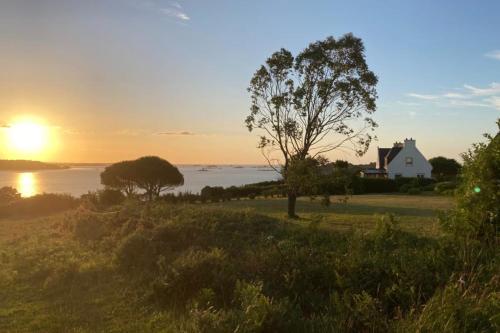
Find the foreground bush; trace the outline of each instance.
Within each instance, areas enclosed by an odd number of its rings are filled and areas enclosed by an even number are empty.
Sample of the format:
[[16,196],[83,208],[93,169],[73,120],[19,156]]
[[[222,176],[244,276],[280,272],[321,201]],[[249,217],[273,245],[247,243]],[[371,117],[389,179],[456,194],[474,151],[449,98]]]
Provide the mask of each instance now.
[[[0,269],[4,281],[26,281],[39,293],[41,289],[57,307],[61,299],[74,298],[75,306],[84,307],[87,311],[99,301],[108,308],[118,306],[115,300],[99,293],[126,294],[125,308],[139,307],[145,321],[167,320],[150,329],[138,328],[135,331],[226,332],[352,332],[475,331],[494,332],[498,327],[498,266],[498,253],[485,251],[479,242],[466,248],[451,235],[431,239],[400,230],[397,217],[384,216],[370,233],[325,231],[318,219],[307,225],[299,225],[249,212],[217,209],[199,205],[167,205],[162,202],[151,204],[128,201],[112,210],[92,211],[81,208],[56,218],[58,222],[42,241],[19,243],[23,251],[1,256],[2,264],[13,265],[7,273]],[[43,331],[66,331],[67,325]],[[134,327],[126,326],[115,331],[134,331]],[[93,293],[83,302],[87,292]]]
[[76,239],[85,244],[92,243],[103,250],[114,249],[116,264],[120,274],[135,285],[137,295],[165,311],[177,310],[189,317],[188,321],[200,331],[232,332],[237,329],[250,332],[273,331],[344,331],[349,332],[372,331],[386,331],[393,326],[394,318],[403,318],[427,303],[442,286],[447,284],[458,264],[454,256],[455,248],[452,243],[419,237],[400,230],[396,219],[387,216],[380,222],[375,231],[367,235],[352,233],[327,233],[313,224],[309,228],[297,227],[269,217],[246,212],[235,212],[196,206],[182,207],[159,205],[124,207],[121,212],[111,214],[87,213],[68,220]]
[[[486,135],[487,142],[474,145],[472,149],[467,153],[462,155],[464,160],[464,164],[461,176],[463,180],[457,190],[458,205],[459,209],[457,217],[463,221],[453,226],[460,229],[464,232],[491,244],[495,243],[500,232],[500,131],[495,136]],[[500,130],[500,118],[497,123]]]
[[15,188],[6,186],[1,188],[0,189],[0,204],[7,204],[17,200],[21,199],[21,195]]
[[9,203],[0,206],[0,217],[32,217],[48,215],[72,209],[79,205],[79,201],[70,195],[60,194],[40,194],[32,197],[22,198],[8,202]]
[[452,181],[448,181],[444,182],[441,182],[436,184],[434,188],[434,190],[436,193],[443,194],[453,194],[455,189],[457,188],[457,183]]

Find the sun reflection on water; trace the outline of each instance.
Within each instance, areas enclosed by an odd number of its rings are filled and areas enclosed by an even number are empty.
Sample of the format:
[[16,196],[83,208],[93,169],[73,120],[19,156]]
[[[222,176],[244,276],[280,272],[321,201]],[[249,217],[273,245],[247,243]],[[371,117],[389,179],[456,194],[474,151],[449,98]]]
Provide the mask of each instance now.
[[29,197],[34,195],[37,194],[37,186],[36,177],[34,173],[28,172],[24,172],[26,173],[20,173],[18,174],[17,183],[17,189],[22,196],[23,197]]

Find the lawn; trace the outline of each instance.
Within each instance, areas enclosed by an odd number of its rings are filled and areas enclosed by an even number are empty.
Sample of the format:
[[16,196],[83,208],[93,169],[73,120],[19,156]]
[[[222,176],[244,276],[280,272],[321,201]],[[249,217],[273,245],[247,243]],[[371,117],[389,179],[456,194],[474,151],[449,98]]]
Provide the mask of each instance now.
[[[437,217],[439,213],[453,208],[453,197],[426,195],[380,194],[372,195],[357,195],[348,197],[347,202],[343,202],[344,196],[334,196],[330,197],[331,205],[327,207],[320,204],[321,198],[317,197],[313,199],[306,197],[300,198],[297,203],[297,212],[300,218],[296,223],[307,224],[312,220],[320,218],[322,227],[338,230],[345,230],[353,228],[364,230],[370,230],[385,213],[394,215],[403,229],[428,236],[435,235],[439,230]],[[232,201],[212,205],[230,209],[248,209],[260,213],[280,218],[285,217],[287,203],[286,199],[280,198],[263,199]]]

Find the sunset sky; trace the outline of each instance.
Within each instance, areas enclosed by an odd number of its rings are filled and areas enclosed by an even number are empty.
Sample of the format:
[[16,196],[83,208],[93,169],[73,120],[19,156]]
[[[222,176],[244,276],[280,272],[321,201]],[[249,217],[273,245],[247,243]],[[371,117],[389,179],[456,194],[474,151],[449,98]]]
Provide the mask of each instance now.
[[241,1],[65,0],[1,0],[0,8],[0,125],[4,133],[17,122],[27,118],[47,129],[47,147],[38,153],[16,150],[8,146],[7,134],[0,132],[0,158],[30,158],[62,162],[111,162],[147,155],[158,155],[174,163],[263,163],[262,155],[256,148],[258,132],[249,133],[243,124],[251,103],[246,88],[254,72],[272,52],[284,47],[295,54],[313,41],[350,32],[363,39],[366,49],[367,64],[379,76],[377,122],[379,139],[362,159],[343,153],[332,153],[328,157],[347,159],[354,163],[375,161],[376,146],[387,146],[406,137],[416,138],[419,149],[429,158],[438,155],[456,158],[474,142],[481,140],[482,133],[495,131],[495,121],[500,115],[500,1],[287,1],[283,0]]

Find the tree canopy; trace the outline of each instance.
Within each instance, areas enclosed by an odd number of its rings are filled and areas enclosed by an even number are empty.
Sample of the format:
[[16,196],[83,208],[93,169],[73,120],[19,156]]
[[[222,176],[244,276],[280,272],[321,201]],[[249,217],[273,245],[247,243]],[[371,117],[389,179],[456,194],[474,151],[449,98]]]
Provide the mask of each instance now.
[[0,188],[0,203],[9,203],[20,199],[21,198],[21,194],[15,188],[6,186],[7,187],[4,187]]
[[499,131],[493,136],[486,133],[487,142],[475,144],[468,152],[462,155],[464,162],[463,170],[461,174],[461,183],[457,191],[457,208],[458,215],[454,227],[460,230],[460,234],[470,234],[484,241],[494,244],[498,239],[500,220],[500,118],[497,122]]
[[105,169],[101,174],[101,183],[107,187],[122,191],[128,196],[134,195],[136,189],[135,176],[136,170],[133,165],[132,161],[123,161],[111,165],[105,168]]
[[[377,125],[370,116],[376,109],[376,90],[377,78],[365,62],[363,41],[349,33],[338,39],[331,37],[312,43],[295,57],[287,49],[282,49],[272,54],[262,66],[255,72],[248,89],[251,95],[251,109],[246,121],[247,128],[251,131],[256,128],[263,131],[258,144],[270,165],[276,168],[286,170],[292,160],[303,160],[316,157],[335,149],[350,150],[361,156],[365,153],[374,137],[372,132]],[[292,190],[289,194],[289,207],[295,199]],[[362,120],[361,124],[357,124],[356,120]]]
[[455,178],[458,174],[461,168],[461,166],[455,159],[443,157],[444,156],[439,156],[430,159],[429,161],[433,168],[432,172],[434,176],[439,180],[443,180],[451,178]]
[[184,181],[184,177],[177,168],[165,160],[155,156],[146,156],[132,161],[125,161],[119,162],[107,167],[101,174],[101,183],[109,188],[116,189],[122,191],[129,196],[134,194],[138,190],[142,190],[149,201],[160,196],[161,192],[183,185]]

